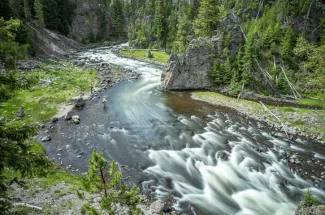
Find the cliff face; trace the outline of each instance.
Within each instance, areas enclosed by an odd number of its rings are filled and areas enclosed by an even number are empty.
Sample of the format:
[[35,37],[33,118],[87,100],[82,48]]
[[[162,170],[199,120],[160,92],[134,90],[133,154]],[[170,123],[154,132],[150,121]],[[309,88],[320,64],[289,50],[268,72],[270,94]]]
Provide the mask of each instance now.
[[[100,4],[99,0],[70,0],[75,7],[74,16],[71,24],[71,28],[69,37],[78,41],[82,41],[82,39],[89,38],[90,34],[97,38],[100,34],[101,37],[109,37],[111,30],[110,22],[111,14],[109,7],[105,7]],[[100,24],[104,21],[106,23],[104,27]]]

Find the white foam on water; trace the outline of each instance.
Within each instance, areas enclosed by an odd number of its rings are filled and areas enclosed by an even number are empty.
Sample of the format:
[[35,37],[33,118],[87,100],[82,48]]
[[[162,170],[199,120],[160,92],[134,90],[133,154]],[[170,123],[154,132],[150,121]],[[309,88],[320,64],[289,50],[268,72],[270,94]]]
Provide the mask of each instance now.
[[[314,195],[325,202],[325,192],[315,187],[309,182],[303,179],[290,170],[285,160],[279,159],[274,147],[268,149],[264,152],[257,152],[252,149],[257,146],[253,140],[245,136],[242,132],[261,133],[253,128],[246,128],[242,126],[234,127],[236,126],[226,127],[226,123],[221,123],[212,116],[212,121],[207,123],[206,132],[194,135],[191,139],[201,147],[191,148],[188,147],[180,151],[166,150],[157,151],[153,150],[149,150],[149,157],[156,165],[145,170],[146,172],[155,176],[158,180],[162,180],[167,177],[171,179],[174,190],[178,192],[180,196],[176,198],[177,201],[173,207],[182,211],[184,203],[188,203],[202,214],[239,215],[274,215],[293,214],[300,199],[292,196],[302,196],[309,188]],[[264,138],[280,148],[290,148],[290,144],[280,139],[272,137],[266,133],[262,133]],[[233,134],[234,132],[239,141],[230,141],[226,142],[227,138],[223,133],[223,129]],[[160,185],[157,191],[159,195],[167,195],[171,188]],[[229,155],[228,159],[221,159],[221,152]],[[180,120],[185,124],[190,124],[182,117]],[[291,147],[299,151],[299,147]],[[323,156],[315,154],[318,157]],[[242,128],[242,131],[237,128]]]

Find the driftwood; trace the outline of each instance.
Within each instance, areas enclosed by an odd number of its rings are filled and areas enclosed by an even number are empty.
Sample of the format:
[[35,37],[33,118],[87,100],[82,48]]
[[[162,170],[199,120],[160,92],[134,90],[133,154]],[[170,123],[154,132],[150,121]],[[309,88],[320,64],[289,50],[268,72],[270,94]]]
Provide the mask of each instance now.
[[297,91],[294,87],[293,85],[289,80],[284,70],[283,66],[281,66],[282,71],[289,86],[295,98],[298,99],[298,98],[301,99],[302,97]]
[[257,14],[255,20],[256,22],[258,18],[261,10],[263,7],[264,1],[262,1]]
[[263,102],[259,101],[259,102],[265,111],[274,117],[280,122],[285,133],[287,137],[288,139],[289,137],[284,124],[280,119],[278,116],[277,116],[270,110],[265,106]]
[[270,86],[274,92],[275,90],[275,89],[271,81],[270,80],[272,77],[266,70],[261,67],[258,61],[258,60],[255,59],[256,62],[258,66],[266,81]]
[[21,206],[35,209],[43,211],[41,210],[44,210],[40,207],[32,205],[25,203],[14,203],[13,206],[16,207]]

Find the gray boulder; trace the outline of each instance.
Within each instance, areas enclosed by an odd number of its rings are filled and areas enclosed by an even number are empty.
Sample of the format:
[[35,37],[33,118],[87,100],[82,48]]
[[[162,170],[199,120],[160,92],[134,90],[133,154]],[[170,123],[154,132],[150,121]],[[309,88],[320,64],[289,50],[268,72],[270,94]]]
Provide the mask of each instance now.
[[79,124],[80,122],[80,117],[78,115],[74,115],[72,118],[72,120],[75,124]]
[[51,141],[51,137],[52,136],[48,135],[44,137],[40,140],[43,142],[47,142]]
[[184,54],[174,55],[174,54],[170,57],[167,68],[166,68],[161,77],[162,83],[162,88],[169,90],[200,89],[204,89],[208,88],[212,86],[212,82],[209,76],[209,72],[211,72],[213,63],[213,59],[209,56],[213,54],[213,50],[210,42],[202,38],[197,39],[192,41],[189,46],[187,50]]
[[297,209],[294,215],[325,215],[325,205],[319,205],[305,206],[303,202],[299,204]]
[[21,106],[16,113],[16,116],[20,119],[24,117],[25,115],[24,110],[24,106]]

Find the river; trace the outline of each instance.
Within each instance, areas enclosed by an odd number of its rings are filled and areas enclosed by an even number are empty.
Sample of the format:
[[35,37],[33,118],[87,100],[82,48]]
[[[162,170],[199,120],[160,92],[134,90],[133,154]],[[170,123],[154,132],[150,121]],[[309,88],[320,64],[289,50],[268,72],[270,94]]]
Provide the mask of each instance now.
[[[100,58],[109,63],[130,69],[141,74],[140,79],[121,82],[103,92],[109,101],[104,109],[100,98],[95,99],[80,112],[81,124],[76,126],[63,121],[51,131],[52,139],[51,143],[44,144],[49,155],[56,162],[62,162],[64,167],[70,165],[73,172],[86,172],[88,168],[87,162],[93,150],[103,151],[107,158],[116,160],[123,169],[123,173],[132,176],[132,180],[143,187],[143,192],[147,194],[153,192],[160,197],[172,194],[175,199],[174,207],[185,214],[248,215],[252,214],[261,215],[275,214],[280,215],[294,214],[297,205],[308,188],[320,201],[325,202],[325,181],[313,176],[314,163],[319,163],[317,171],[324,171],[325,146],[310,146],[308,141],[297,139],[293,141],[273,135],[273,131],[267,127],[263,129],[258,129],[255,122],[227,108],[214,106],[191,99],[189,92],[168,92],[159,89],[162,69],[152,64],[118,57],[108,47],[80,52],[77,57]],[[311,160],[311,165],[305,167],[306,177],[299,176],[287,162],[286,156],[296,157],[301,156]]]

